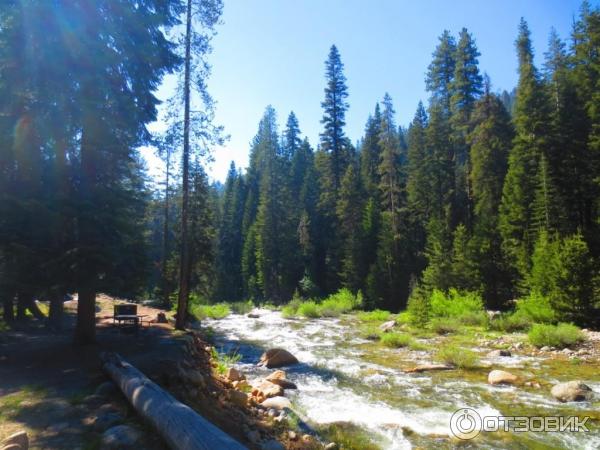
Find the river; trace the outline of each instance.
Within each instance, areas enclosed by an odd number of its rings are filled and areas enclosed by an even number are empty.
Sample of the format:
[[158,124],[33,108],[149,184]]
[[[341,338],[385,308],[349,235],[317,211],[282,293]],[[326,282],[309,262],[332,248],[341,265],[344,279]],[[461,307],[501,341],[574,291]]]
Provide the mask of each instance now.
[[[294,408],[316,428],[335,423],[352,424],[367,433],[370,440],[380,448],[393,450],[419,448],[451,449],[461,444],[460,448],[515,449],[600,449],[599,402],[560,403],[551,397],[548,386],[559,381],[581,379],[595,391],[596,399],[600,399],[600,367],[597,361],[593,364],[571,364],[567,361],[545,359],[524,354],[508,357],[486,358],[489,349],[472,348],[481,353],[481,361],[486,368],[468,371],[456,370],[415,374],[403,373],[403,369],[422,363],[432,362],[428,351],[386,348],[361,337],[358,332],[358,320],[352,316],[328,319],[286,319],[277,311],[262,309],[254,311],[258,318],[234,314],[220,320],[209,320],[204,323],[214,329],[217,349],[227,352],[237,351],[242,357],[236,367],[244,372],[251,382],[263,378],[270,370],[255,366],[265,348],[283,347],[299,358],[300,364],[285,368],[289,379],[298,385],[298,390],[285,391]],[[451,436],[450,419],[455,411],[469,407],[482,417],[511,416],[592,416],[586,424],[591,432],[482,432],[473,440],[461,441]],[[492,367],[508,370],[525,379],[540,379],[543,387],[490,386],[487,382],[487,374]],[[434,348],[437,344],[436,337],[422,341]]]

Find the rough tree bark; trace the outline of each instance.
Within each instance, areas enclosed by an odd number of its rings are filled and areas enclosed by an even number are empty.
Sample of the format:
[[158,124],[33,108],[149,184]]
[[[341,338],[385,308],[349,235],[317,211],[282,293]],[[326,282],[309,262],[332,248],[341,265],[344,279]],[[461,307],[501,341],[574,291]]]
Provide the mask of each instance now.
[[78,294],[77,317],[74,340],[76,344],[85,345],[95,343],[96,337],[95,314],[95,304],[96,292],[90,288],[81,288]]
[[49,319],[49,326],[55,330],[61,330],[62,328],[63,310],[64,312],[63,296],[59,294],[53,293],[50,298]]
[[189,450],[212,450],[217,449],[240,450],[247,450],[244,446],[198,414],[187,406],[181,403],[150,380],[134,367],[122,359],[119,355],[112,353],[101,353],[103,369],[118,386],[137,412],[147,421],[152,424],[170,447],[174,449]]
[[190,86],[191,52],[192,0],[187,0],[185,50],[184,98],[184,134],[183,151],[182,174],[182,209],[181,213],[182,217],[181,230],[181,258],[180,269],[179,292],[176,323],[176,329],[184,329],[187,321],[189,292],[190,272],[188,222],[189,182],[189,152],[190,118]]

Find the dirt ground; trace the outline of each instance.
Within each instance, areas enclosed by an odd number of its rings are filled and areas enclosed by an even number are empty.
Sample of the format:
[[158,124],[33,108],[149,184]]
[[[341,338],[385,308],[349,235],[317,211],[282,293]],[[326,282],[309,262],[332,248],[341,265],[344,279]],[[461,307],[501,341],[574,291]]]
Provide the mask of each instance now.
[[[30,440],[30,448],[49,449],[92,449],[100,447],[101,434],[108,423],[132,425],[144,435],[143,448],[156,449],[166,448],[159,438],[140,421],[119,392],[109,390],[101,395],[93,395],[101,384],[107,380],[100,367],[99,353],[103,351],[117,352],[151,378],[158,377],[162,369],[178,359],[183,347],[183,335],[173,330],[171,324],[145,323],[138,333],[124,332],[113,325],[111,317],[116,300],[100,294],[97,300],[97,345],[76,348],[72,343],[76,300],[65,302],[65,326],[62,332],[50,332],[33,319],[19,329],[0,332],[0,440],[18,430],[27,430]],[[139,305],[138,314],[146,315],[145,320],[154,319],[161,310]]]

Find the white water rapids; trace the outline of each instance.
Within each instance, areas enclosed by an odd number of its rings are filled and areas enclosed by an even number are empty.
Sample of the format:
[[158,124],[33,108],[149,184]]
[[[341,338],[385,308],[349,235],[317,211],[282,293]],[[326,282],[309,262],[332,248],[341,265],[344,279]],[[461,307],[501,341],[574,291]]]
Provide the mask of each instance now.
[[[290,380],[297,384],[298,390],[285,391],[295,409],[313,425],[317,426],[341,422],[350,423],[367,431],[373,442],[386,449],[410,449],[417,445],[426,448],[454,448],[458,442],[450,439],[450,418],[457,409],[467,407],[474,409],[482,416],[510,415],[505,406],[518,399],[537,409],[540,415],[560,414],[562,406],[545,392],[535,393],[519,391],[514,387],[499,387],[487,385],[486,380],[466,380],[448,373],[405,374],[401,371],[408,365],[431,361],[426,352],[376,348],[382,353],[380,358],[366,358],[368,351],[372,351],[372,343],[358,336],[356,322],[337,319],[300,320],[283,318],[279,312],[261,309],[253,311],[259,318],[233,314],[221,320],[207,320],[202,324],[215,329],[216,348],[225,352],[237,351],[243,358],[235,365],[246,374],[251,382],[262,378],[271,371],[256,366],[261,353],[267,348],[278,347],[284,348],[299,358],[300,365],[284,368]],[[600,438],[597,428],[588,433],[527,433],[527,437],[503,440],[497,436],[483,436],[461,448],[543,448],[600,449]],[[517,367],[526,362],[528,370],[535,370],[539,363],[535,358],[518,357],[505,358],[504,367]],[[398,357],[400,351],[407,364],[399,368],[393,361],[386,365],[386,355]],[[600,383],[589,383],[595,391],[600,391]]]

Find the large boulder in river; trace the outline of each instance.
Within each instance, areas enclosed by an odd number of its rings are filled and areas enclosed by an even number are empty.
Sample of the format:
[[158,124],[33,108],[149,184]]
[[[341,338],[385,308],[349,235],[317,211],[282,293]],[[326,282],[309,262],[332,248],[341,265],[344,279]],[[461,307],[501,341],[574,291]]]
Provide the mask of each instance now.
[[268,368],[276,368],[296,364],[299,362],[296,357],[286,350],[279,348],[274,348],[268,350],[262,354],[259,364],[267,367]]
[[296,384],[286,379],[286,375],[284,371],[280,370],[277,370],[265,378],[265,380],[278,385],[285,389],[297,389]]
[[488,383],[493,385],[500,384],[515,384],[518,380],[517,376],[509,372],[501,370],[492,370],[488,376]]
[[589,386],[580,381],[568,381],[570,382],[560,383],[552,387],[551,392],[552,396],[561,402],[582,401],[586,401],[591,399],[593,395],[593,392]]
[[239,371],[235,368],[234,367],[230,367],[227,371],[226,376],[226,378],[233,382],[236,381],[241,381],[246,379],[246,377]]

